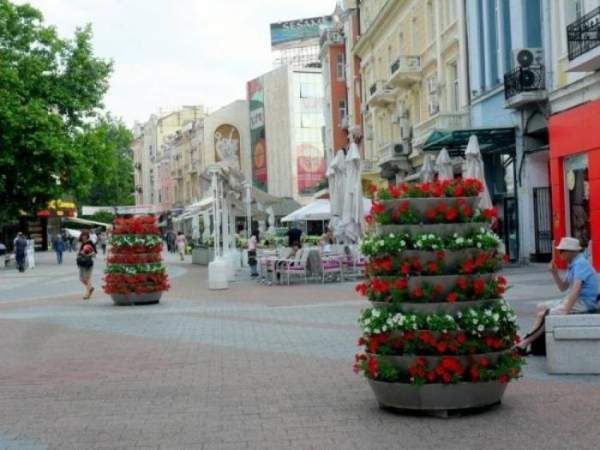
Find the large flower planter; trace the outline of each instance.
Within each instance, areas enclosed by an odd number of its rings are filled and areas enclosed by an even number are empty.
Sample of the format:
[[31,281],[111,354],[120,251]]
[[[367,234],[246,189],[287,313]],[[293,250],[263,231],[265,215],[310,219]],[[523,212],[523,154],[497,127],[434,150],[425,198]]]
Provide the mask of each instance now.
[[159,302],[163,292],[169,288],[168,277],[162,259],[162,241],[155,217],[151,216],[142,216],[131,218],[115,218],[115,228],[111,231],[110,240],[111,245],[107,258],[103,290],[110,295],[115,305],[123,306],[128,305],[141,305],[154,304]]
[[495,381],[474,383],[440,384],[429,384],[421,386],[416,386],[411,384],[382,382],[370,379],[368,382],[375,395],[377,402],[381,407],[405,410],[448,411],[487,407],[499,404],[508,385]]
[[200,247],[192,249],[192,263],[194,264],[207,266],[210,262],[214,260],[214,247],[207,248],[209,247]]
[[[370,259],[367,281],[356,288],[368,298],[370,307],[362,311],[360,322],[364,332],[358,343],[366,348],[356,356],[355,370],[365,375],[379,405],[386,408],[421,411],[452,411],[486,407],[500,403],[509,381],[520,376],[520,358],[510,350],[516,337],[516,317],[502,297],[506,280],[496,274],[503,258],[498,252],[499,240],[490,231],[494,214],[492,210],[477,211],[476,180],[454,180],[424,185],[403,186],[383,193],[384,201],[375,200],[372,215],[375,222],[375,234],[364,247]],[[442,223],[427,223],[430,211],[446,211],[446,208],[463,208],[458,215],[454,214]],[[446,197],[430,197],[431,189],[445,192]],[[470,192],[469,197],[452,197],[452,192]],[[412,222],[403,224],[389,224],[390,220],[397,222]],[[409,196],[415,193],[415,198],[404,198],[402,192]],[[393,193],[401,198],[388,200]],[[466,242],[471,247],[458,250]]]
[[111,294],[111,297],[115,305],[122,306],[141,305],[154,304],[159,303],[160,299],[162,295],[162,292],[151,292],[153,293],[131,294]]

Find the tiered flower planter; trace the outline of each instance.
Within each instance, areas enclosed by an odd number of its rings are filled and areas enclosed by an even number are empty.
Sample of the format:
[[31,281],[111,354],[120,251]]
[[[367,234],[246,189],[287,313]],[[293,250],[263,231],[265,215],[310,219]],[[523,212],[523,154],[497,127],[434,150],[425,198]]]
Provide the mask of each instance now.
[[376,192],[370,221],[375,223],[376,232],[366,237],[362,247],[363,253],[370,257],[366,282],[358,285],[356,290],[367,297],[370,307],[364,309],[359,320],[363,333],[358,343],[365,349],[356,356],[355,371],[365,375],[380,406],[405,410],[448,411],[486,407],[500,403],[508,381],[520,376],[522,360],[512,349],[517,339],[516,316],[502,297],[506,287],[506,280],[497,274],[505,258],[498,251],[500,240],[489,228],[495,217],[495,210],[477,210],[476,205],[482,186],[478,180],[459,180],[395,186]]
[[142,216],[133,218],[116,218],[109,242],[110,248],[108,255],[103,288],[106,293],[110,294],[114,303],[121,306],[130,305],[154,304],[159,302],[163,292],[169,288],[168,278],[162,259],[162,240],[154,216]]

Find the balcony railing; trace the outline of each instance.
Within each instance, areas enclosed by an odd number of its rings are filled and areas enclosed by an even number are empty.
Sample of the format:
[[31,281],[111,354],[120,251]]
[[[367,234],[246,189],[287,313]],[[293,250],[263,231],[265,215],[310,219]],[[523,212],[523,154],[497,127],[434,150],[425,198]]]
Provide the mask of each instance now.
[[385,81],[379,80],[372,84],[369,89],[368,103],[373,106],[389,104],[394,102],[395,89],[389,87]]
[[505,99],[507,100],[519,94],[526,92],[531,92],[540,91],[545,89],[545,69],[543,65],[534,65],[536,66],[523,67],[519,67],[504,75]]
[[320,48],[324,47],[324,45],[329,44],[341,44],[344,42],[344,38],[342,34],[338,31],[334,30],[326,30],[322,32],[320,39]]
[[587,52],[600,46],[600,6],[586,14],[567,26],[568,58],[571,61]]
[[420,76],[422,71],[421,60],[420,56],[410,55],[404,55],[395,60],[390,66],[390,81],[395,84],[401,84],[402,81],[406,81],[410,83],[416,82],[420,80]]

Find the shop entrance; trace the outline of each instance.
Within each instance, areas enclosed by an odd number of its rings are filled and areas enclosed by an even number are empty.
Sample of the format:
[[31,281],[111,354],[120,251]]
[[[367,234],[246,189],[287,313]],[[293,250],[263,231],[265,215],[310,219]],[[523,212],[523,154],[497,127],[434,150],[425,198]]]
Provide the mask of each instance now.
[[587,247],[591,236],[590,219],[589,189],[588,159],[587,154],[583,154],[565,158],[564,162],[565,196],[567,219],[567,234],[580,240],[582,246]]

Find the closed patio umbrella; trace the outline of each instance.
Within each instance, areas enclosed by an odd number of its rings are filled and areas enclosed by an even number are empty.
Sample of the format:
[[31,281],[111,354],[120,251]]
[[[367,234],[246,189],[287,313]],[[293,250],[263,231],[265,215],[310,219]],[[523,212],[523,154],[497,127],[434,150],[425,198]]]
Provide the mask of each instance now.
[[423,164],[419,172],[419,178],[422,183],[428,182],[432,182],[434,178],[435,174],[433,165],[431,155],[427,154],[424,157]]
[[437,156],[435,164],[438,175],[438,180],[451,180],[454,178],[454,174],[452,162],[448,152],[444,147]]
[[363,204],[363,197],[361,177],[361,160],[359,150],[356,141],[357,137],[351,135],[351,143],[345,161],[345,175],[344,198],[342,221],[343,233],[343,237],[350,242],[358,242],[362,234],[364,217]]
[[465,171],[463,175],[466,178],[475,178],[479,180],[483,183],[483,191],[481,192],[478,206],[483,209],[488,209],[493,207],[489,191],[486,184],[483,160],[482,159],[478,139],[476,135],[471,135],[465,152],[465,156],[466,160],[465,165]]

